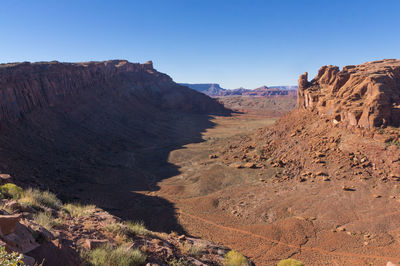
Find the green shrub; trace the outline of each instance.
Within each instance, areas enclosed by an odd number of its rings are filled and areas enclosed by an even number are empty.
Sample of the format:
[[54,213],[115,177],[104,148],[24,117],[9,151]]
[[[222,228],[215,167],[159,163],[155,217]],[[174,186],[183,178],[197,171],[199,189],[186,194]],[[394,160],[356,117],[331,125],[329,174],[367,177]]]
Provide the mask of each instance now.
[[288,258],[290,259],[285,259],[280,261],[278,264],[278,266],[303,266],[305,265],[301,262],[294,259],[292,259]]
[[23,254],[20,254],[16,252],[9,253],[5,250],[5,246],[1,246],[0,249],[0,265],[5,266],[14,266],[25,265],[22,260],[23,258]]
[[247,260],[241,253],[237,252],[238,251],[231,250],[225,255],[225,259],[224,261],[227,266],[248,266],[249,264]]
[[9,198],[18,199],[21,197],[23,190],[22,188],[11,183],[8,183],[1,186],[0,187],[0,193],[4,196]]
[[40,225],[49,230],[50,230],[55,226],[58,224],[53,216],[48,212],[40,212],[36,214],[33,217],[34,222]]
[[88,216],[94,213],[94,211],[96,207],[95,205],[84,205],[77,203],[68,203],[63,206],[63,210],[64,209],[73,217],[81,217]]
[[61,201],[56,197],[56,195],[48,191],[41,191],[37,189],[34,189],[30,188],[22,192],[23,193],[21,198],[19,201],[20,204],[33,207],[36,208],[45,208],[60,209],[62,205]]
[[106,245],[95,249],[91,251],[84,251],[80,254],[84,265],[97,266],[137,266],[142,265],[145,263],[147,256],[143,254],[140,250],[136,249],[132,250],[122,246],[115,248],[108,245]]

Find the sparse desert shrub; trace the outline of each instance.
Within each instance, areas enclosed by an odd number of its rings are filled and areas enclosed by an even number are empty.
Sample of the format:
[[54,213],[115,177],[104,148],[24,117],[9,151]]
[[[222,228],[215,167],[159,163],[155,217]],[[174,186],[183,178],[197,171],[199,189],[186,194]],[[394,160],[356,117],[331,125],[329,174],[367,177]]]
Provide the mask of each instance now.
[[79,203],[68,203],[63,206],[63,210],[64,209],[73,217],[77,217],[77,218],[91,215],[92,214],[93,214],[96,207],[95,205],[83,205]]
[[132,237],[136,235],[146,235],[150,233],[150,231],[146,229],[143,223],[141,222],[133,222],[129,221],[125,223],[113,223],[105,226],[105,230],[111,232],[115,235],[121,235],[132,236]]
[[36,189],[29,188],[24,191],[23,191],[21,199],[19,201],[20,204],[33,207],[36,208],[46,208],[44,207],[55,209],[59,209],[62,205],[61,201],[56,197],[56,195],[48,191],[43,191],[43,192],[37,189]]
[[104,229],[109,232],[113,233],[115,235],[125,235],[127,234],[127,230],[123,223],[111,223],[106,225],[105,225]]
[[114,235],[114,241],[118,244],[125,244],[129,242],[129,239],[127,235],[121,234],[116,234],[118,235]]
[[172,260],[168,261],[168,265],[171,266],[190,266],[191,264],[190,262],[183,258],[178,258],[180,259],[174,258]]
[[294,259],[288,258],[290,259],[285,259],[280,261],[278,264],[278,266],[304,266],[304,264],[300,261],[298,261]]
[[249,264],[246,258],[240,253],[236,251],[232,250],[225,255],[225,257],[224,262],[226,266],[248,266]]
[[40,212],[36,214],[33,217],[34,222],[35,222],[40,225],[49,230],[50,230],[55,226],[58,224],[54,217],[48,212]]
[[191,244],[192,243],[185,243],[180,245],[180,249],[183,254],[185,254],[193,256],[199,256],[203,252],[204,248],[203,246]]
[[0,193],[5,197],[16,199],[19,199],[21,196],[23,192],[23,189],[20,187],[16,185],[11,183],[8,183],[1,186],[0,187]]
[[82,251],[81,256],[84,265],[97,266],[137,266],[142,265],[145,263],[147,256],[143,254],[140,250],[136,249],[128,249],[122,246],[115,248],[108,245],[106,245],[90,251]]
[[128,221],[126,222],[126,226],[128,230],[129,234],[134,235],[146,235],[150,233],[151,232],[147,229],[142,221],[138,222]]
[[21,266],[25,265],[22,260],[23,258],[23,254],[20,254],[16,252],[9,253],[5,250],[5,246],[1,246],[0,249],[0,265],[5,266],[14,266],[21,265]]
[[193,256],[199,256],[203,253],[204,247],[199,245],[192,245],[192,246],[189,251],[189,254]]
[[394,145],[400,147],[400,140],[395,140],[391,142],[390,145]]

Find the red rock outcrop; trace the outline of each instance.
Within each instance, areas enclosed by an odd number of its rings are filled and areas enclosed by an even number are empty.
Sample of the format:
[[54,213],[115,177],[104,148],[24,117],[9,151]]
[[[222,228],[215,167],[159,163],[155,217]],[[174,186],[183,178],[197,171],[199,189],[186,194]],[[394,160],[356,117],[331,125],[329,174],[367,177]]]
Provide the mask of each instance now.
[[298,81],[298,108],[302,108],[315,111],[320,114],[330,117],[335,124],[340,123],[351,126],[363,128],[367,128],[391,126],[400,126],[400,60],[390,59],[385,60],[370,62],[355,66],[346,66],[340,71],[338,67],[330,65],[322,67],[315,78],[309,83],[307,79],[307,73],[302,74]]
[[144,64],[132,63],[125,60],[113,60],[101,62],[71,63],[48,62],[32,63],[27,62],[21,63],[4,64],[0,65],[0,120],[14,120],[36,108],[51,107],[71,96],[78,96],[85,93],[96,93],[101,95],[103,91],[114,90],[116,96],[142,98],[158,107],[196,113],[219,112],[224,111],[223,107],[215,101],[199,93],[195,92],[177,84],[167,75],[155,70],[151,61]]

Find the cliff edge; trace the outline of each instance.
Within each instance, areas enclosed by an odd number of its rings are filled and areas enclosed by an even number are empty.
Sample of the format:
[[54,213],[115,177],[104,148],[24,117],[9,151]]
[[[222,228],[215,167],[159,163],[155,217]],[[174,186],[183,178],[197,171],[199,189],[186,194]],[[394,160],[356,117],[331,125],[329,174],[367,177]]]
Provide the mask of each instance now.
[[151,60],[143,64],[129,62],[125,60],[112,60],[100,62],[68,63],[61,63],[56,61],[32,63],[26,62],[22,63],[0,64],[0,120],[14,120],[38,108],[51,107],[74,97],[79,97],[84,94],[103,95],[112,91],[116,97],[140,98],[146,102],[160,108],[187,112],[202,113],[225,112],[224,108],[215,101],[199,93],[195,92],[177,84],[167,75],[154,70]]

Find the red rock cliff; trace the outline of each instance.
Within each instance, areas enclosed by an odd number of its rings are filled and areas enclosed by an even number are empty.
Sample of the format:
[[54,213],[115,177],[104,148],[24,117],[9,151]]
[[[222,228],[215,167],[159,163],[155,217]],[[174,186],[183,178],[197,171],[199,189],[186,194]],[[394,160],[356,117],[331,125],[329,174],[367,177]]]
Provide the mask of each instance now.
[[323,66],[319,71],[316,77],[309,83],[307,79],[307,73],[300,76],[298,83],[298,108],[303,108],[314,111],[322,115],[326,115],[332,119],[334,123],[345,123],[346,125],[364,128],[368,128],[384,126],[400,126],[400,60],[390,59],[386,60],[376,61],[354,66],[346,66],[340,71],[338,67],[334,66]]
[[105,90],[112,90],[119,96],[134,96],[162,108],[174,109],[187,112],[196,112],[203,113],[224,111],[223,107],[208,97],[188,89],[173,82],[170,77],[155,70],[151,61],[144,64],[132,63],[125,60],[113,60],[102,62],[72,63],[46,62],[34,63],[17,63],[0,65],[0,120],[14,120],[37,108],[50,107],[68,98],[94,92],[98,94]]

